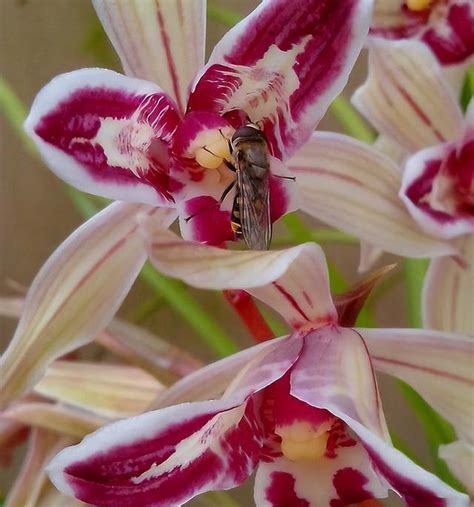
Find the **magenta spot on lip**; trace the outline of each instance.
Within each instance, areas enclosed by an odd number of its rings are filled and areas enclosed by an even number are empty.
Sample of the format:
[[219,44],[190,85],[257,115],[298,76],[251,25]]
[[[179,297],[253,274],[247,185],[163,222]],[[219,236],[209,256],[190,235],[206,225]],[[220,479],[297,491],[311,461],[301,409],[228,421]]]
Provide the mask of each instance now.
[[365,500],[368,500],[374,498],[372,494],[364,489],[364,486],[368,483],[368,479],[358,470],[349,467],[338,470],[334,475],[333,480],[334,486],[339,497],[330,501],[330,507],[345,507],[352,504],[356,504]]
[[192,230],[193,239],[200,242],[218,246],[224,243],[235,239],[230,222],[230,212],[226,211],[220,210],[218,201],[212,197],[208,196],[202,196],[193,198],[187,201],[184,209],[183,216],[184,218],[197,214],[189,220],[189,226]]
[[298,497],[295,491],[295,486],[296,482],[294,476],[286,472],[272,472],[270,475],[270,483],[266,489],[265,494],[266,499],[271,505],[279,507],[310,507],[310,503],[306,500]]

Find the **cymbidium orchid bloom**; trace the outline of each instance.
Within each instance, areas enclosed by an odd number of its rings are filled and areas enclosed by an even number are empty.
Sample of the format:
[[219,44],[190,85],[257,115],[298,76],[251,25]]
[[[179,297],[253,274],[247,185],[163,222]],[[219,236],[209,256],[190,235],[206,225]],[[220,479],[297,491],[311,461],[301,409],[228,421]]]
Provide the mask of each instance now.
[[471,0],[375,0],[374,7],[374,17],[371,29],[371,34],[393,40],[406,39],[414,39],[423,41],[434,53],[441,64],[446,65],[465,63],[474,56],[474,33],[472,27],[474,23],[474,6]]
[[[129,290],[146,257],[137,233],[135,215],[145,209],[167,228],[179,212],[184,237],[216,244],[235,238],[230,223],[231,195],[220,206],[218,200],[234,175],[225,165],[230,135],[249,118],[260,126],[268,139],[272,172],[270,205],[272,221],[296,206],[297,182],[276,177],[287,174],[284,163],[306,141],[336,95],[342,90],[369,28],[372,0],[301,0],[297,1],[267,0],[225,35],[204,65],[206,0],[180,1],[94,0],[94,6],[122,61],[127,76],[106,69],[83,69],[56,77],[38,94],[25,125],[47,164],[57,175],[84,191],[131,203],[115,203],[74,233],[51,257],[34,281],[17,331],[1,362],[6,385],[1,402],[6,404],[33,384],[53,359],[90,339],[107,324]],[[82,253],[73,253],[78,246]]]
[[147,224],[151,258],[158,269],[199,288],[243,288],[279,312],[293,329],[291,335],[260,344],[195,372],[165,392],[156,405],[164,408],[112,424],[87,437],[81,444],[62,451],[48,466],[49,477],[62,492],[96,505],[178,506],[206,490],[229,489],[243,482],[256,468],[255,501],[258,506],[348,507],[386,496],[390,487],[411,506],[468,506],[468,499],[410,461],[391,445],[372,366],[409,382],[450,420],[465,438],[473,441],[471,390],[474,382],[472,369],[473,345],[469,337],[423,330],[355,329],[339,326],[336,310],[330,295],[325,257],[316,244],[305,244],[286,250],[270,252],[236,252],[180,240],[168,231],[160,231]]
[[[424,293],[425,324],[432,328],[474,334],[474,327],[471,313],[472,289],[474,278],[474,104],[472,100],[465,115],[433,56],[421,43],[414,41],[391,42],[375,39],[369,43],[369,76],[366,83],[354,94],[353,103],[374,125],[383,136],[400,146],[405,155],[400,157],[401,170],[399,196],[413,219],[426,234],[448,241],[458,252],[457,257],[438,257],[433,259],[426,278]],[[393,251],[379,243],[378,247]]]

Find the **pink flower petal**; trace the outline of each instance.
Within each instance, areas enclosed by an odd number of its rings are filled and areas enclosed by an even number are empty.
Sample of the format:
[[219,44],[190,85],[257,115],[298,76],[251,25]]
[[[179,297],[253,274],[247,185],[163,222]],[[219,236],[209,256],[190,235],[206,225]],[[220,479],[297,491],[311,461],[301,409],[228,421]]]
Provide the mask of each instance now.
[[440,457],[445,460],[453,473],[464,486],[465,486],[468,493],[473,499],[474,495],[474,477],[473,473],[474,467],[474,446],[462,441],[457,441],[447,445],[440,446],[439,453]]
[[451,238],[461,235],[474,233],[474,212],[472,204],[472,187],[474,179],[474,135],[464,143],[459,145],[452,143],[443,144],[422,150],[409,158],[406,163],[400,193],[400,197],[413,217],[427,233],[443,238]]
[[343,135],[321,132],[313,134],[310,141],[289,162],[290,169],[295,176],[300,191],[303,210],[312,216],[384,250],[405,256],[418,257],[447,255],[456,253],[455,246],[446,241],[442,241],[424,233],[416,224],[397,195],[401,185],[401,174],[396,165],[385,155],[365,144]]
[[121,59],[125,72],[130,76],[146,79],[156,83],[172,97],[184,112],[189,84],[204,63],[206,11],[206,2],[202,0],[194,0],[190,3],[183,0],[170,1],[162,0],[151,2],[131,2],[127,0],[93,0],[94,7],[110,39]]
[[427,330],[393,329],[359,329],[360,332],[367,344],[374,367],[379,371],[395,376],[406,382],[419,392],[421,396],[453,424],[459,436],[474,443],[474,428],[472,424],[474,417],[474,407],[472,401],[472,395],[474,384],[474,342],[472,337]]
[[14,336],[0,361],[2,384],[1,404],[6,404],[35,383],[54,359],[92,340],[110,321],[130,289],[146,258],[146,252],[137,222],[137,213],[150,213],[157,226],[166,227],[174,217],[174,211],[169,210],[149,209],[145,206],[116,202],[91,219],[73,233],[51,256],[35,278],[26,298],[25,307]]
[[358,439],[344,429],[344,423],[340,423],[345,438],[343,444],[332,452],[317,460],[293,462],[283,457],[270,458],[261,461],[257,470],[254,495],[256,504],[260,507],[278,507],[285,505],[296,507],[317,507],[321,506],[342,507],[357,504],[371,498],[385,498],[388,494],[387,488],[383,485],[373,468],[370,458]]
[[327,271],[324,254],[318,245],[309,243],[284,250],[259,252],[251,251],[231,251],[187,241],[181,241],[169,231],[164,232],[145,224],[151,262],[162,272],[180,279],[191,285],[201,288],[226,289],[238,288],[246,290],[277,310],[290,324],[296,327],[308,324],[313,325],[320,325],[337,320],[337,314],[331,299]]
[[375,377],[368,352],[361,336],[353,329],[327,326],[310,332],[304,339],[305,343],[302,355],[292,371],[290,394],[312,406],[326,409],[337,417],[348,416],[352,419],[358,421],[383,439],[389,441],[388,433],[382,409]]
[[263,436],[255,415],[253,401],[245,402],[241,405],[227,401],[218,400],[207,402],[189,403],[167,408],[117,422],[103,428],[85,439],[77,446],[66,449],[53,459],[47,470],[51,479],[58,489],[64,493],[95,505],[112,506],[152,505],[165,507],[182,504],[202,492],[214,489],[227,489],[242,483],[256,466],[262,444]]
[[466,263],[463,267],[452,258],[444,257],[432,261],[424,280],[423,295],[423,317],[424,327],[439,330],[474,335],[474,320],[472,312],[472,301],[474,282],[474,235],[468,235],[460,238],[460,252]]
[[352,99],[354,104],[373,124],[381,134],[393,139],[410,153],[428,146],[452,140],[458,138],[462,131],[462,115],[458,102],[433,55],[425,45],[416,41],[401,41],[393,42],[375,38],[369,44],[369,75],[365,84],[356,91]]
[[114,199],[169,206],[173,203],[172,193],[179,185],[171,179],[168,173],[168,144],[179,120],[173,101],[158,87],[150,82],[129,78],[109,70],[97,69],[83,69],[56,77],[40,91],[33,104],[25,125],[26,130],[35,142],[49,167],[62,179],[82,190]]
[[474,36],[472,28],[474,21],[474,9],[472,3],[468,0],[449,0],[442,2],[430,2],[425,9],[418,12],[409,9],[404,0],[376,0],[373,23],[371,27],[371,33],[389,39],[415,38],[421,40],[429,46],[441,63],[446,65],[458,63],[464,61],[474,54]]
[[[199,401],[216,398],[220,397],[239,373],[250,363],[254,366],[259,363],[275,349],[281,347],[281,342],[287,338],[283,337],[253,346],[202,368],[188,375],[167,389],[161,394],[157,398],[154,404],[154,408],[162,407],[189,401]],[[279,371],[279,367],[275,365],[276,369],[270,367],[270,371]],[[269,358],[275,358],[272,354]],[[282,369],[286,369],[284,364]],[[280,373],[276,373],[277,378]],[[287,351],[286,346],[283,350]]]
[[276,0],[271,2],[262,2],[256,10],[228,32],[215,48],[206,67],[195,84],[189,103],[190,110],[206,110],[226,113],[235,110],[245,111],[253,122],[262,121],[264,130],[268,137],[273,155],[279,158],[288,156],[304,143],[326,111],[332,100],[342,91],[368,30],[371,2],[364,0],[342,0],[337,2],[326,0],[298,0],[290,3],[283,0]]

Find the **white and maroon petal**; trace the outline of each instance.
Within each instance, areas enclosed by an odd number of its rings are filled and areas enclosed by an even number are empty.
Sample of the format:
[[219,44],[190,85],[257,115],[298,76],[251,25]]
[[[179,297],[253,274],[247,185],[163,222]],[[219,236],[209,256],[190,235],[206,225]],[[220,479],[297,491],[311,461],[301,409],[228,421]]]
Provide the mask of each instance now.
[[372,461],[374,467],[382,478],[389,484],[392,489],[402,497],[408,507],[470,507],[469,497],[452,488],[444,483],[436,476],[428,472],[414,463],[404,454],[400,452],[360,423],[347,417],[342,417],[361,440]]
[[424,233],[416,224],[397,195],[401,185],[401,174],[396,164],[382,153],[356,140],[339,134],[320,132],[313,134],[310,140],[289,162],[289,166],[296,179],[299,188],[303,211],[372,245],[403,256],[418,257],[447,255],[456,253],[456,248],[448,242],[440,240]]
[[472,337],[438,331],[399,329],[359,329],[368,347],[374,368],[379,371],[395,376],[406,382],[419,392],[421,396],[454,425],[459,437],[474,443],[474,428],[472,424],[474,417],[474,407],[472,401],[472,395],[474,384],[474,341]]
[[260,507],[278,507],[285,505],[296,507],[318,507],[322,506],[343,507],[350,505],[356,505],[366,500],[374,498],[385,498],[388,494],[387,488],[381,481],[374,470],[369,456],[357,438],[349,434],[341,421],[337,423],[340,429],[342,444],[318,460],[293,462],[281,456],[265,458],[259,464],[256,475],[254,496],[256,504]]
[[304,338],[304,347],[300,358],[292,370],[290,394],[314,407],[323,408],[342,419],[347,416],[359,422],[386,441],[390,441],[380,400],[375,376],[367,349],[361,336],[354,329],[327,326],[308,333]]
[[206,2],[202,0],[194,0],[190,2],[182,0],[135,1],[123,0],[93,0],[94,7],[110,39],[121,59],[125,72],[131,76],[149,80],[156,83],[172,97],[184,112],[186,105],[189,85],[204,62],[206,15]]
[[423,290],[423,321],[424,327],[433,329],[466,334],[474,336],[474,320],[472,312],[472,301],[474,282],[474,235],[467,235],[459,239],[460,249],[460,254],[465,261],[465,265],[460,265],[455,259],[447,257],[432,260],[425,276]]
[[424,231],[431,235],[449,239],[461,235],[474,233],[474,135],[459,147],[452,143],[447,143],[422,150],[408,159],[406,163],[399,195],[410,213]]
[[189,103],[189,110],[210,110],[222,113],[238,110],[246,112],[253,122],[261,121],[274,155],[280,158],[289,156],[308,138],[332,101],[342,90],[367,34],[370,17],[371,2],[364,0],[341,0],[336,2],[328,0],[301,0],[290,2],[278,0],[270,2],[262,2],[256,10],[228,32],[215,48],[206,67],[195,84]]
[[393,139],[410,153],[428,146],[457,139],[462,131],[462,114],[456,98],[443,74],[442,70],[432,53],[424,44],[417,41],[402,40],[393,42],[375,38],[369,43],[369,75],[365,84],[356,91],[352,99],[355,106],[368,118],[381,134]]
[[151,261],[161,272],[179,278],[189,284],[200,288],[229,289],[235,288],[244,289],[274,308],[284,316],[288,322],[297,327],[307,324],[323,324],[336,321],[336,311],[331,299],[325,257],[320,247],[313,243],[303,244],[286,250],[261,252],[249,251],[231,251],[187,241],[181,241],[169,231],[164,232],[145,223],[146,232]]
[[250,475],[257,464],[263,439],[252,399],[240,405],[226,401],[217,400],[208,402],[188,403],[155,411],[111,424],[86,437],[81,444],[64,450],[53,459],[47,470],[52,481],[60,491],[89,503],[104,506],[116,506],[153,505],[157,507],[180,505],[204,491],[215,489],[228,489],[241,483]]
[[409,10],[406,6],[406,0],[375,0],[373,18],[370,29],[370,34],[389,39],[395,39],[409,38],[415,36],[423,27],[426,20],[426,12],[418,13]]
[[35,100],[25,124],[25,128],[36,144],[49,167],[62,179],[82,190],[114,199],[169,206],[173,203],[172,192],[179,188],[179,184],[170,177],[168,165],[168,144],[179,120],[174,103],[159,87],[152,83],[127,77],[109,70],[99,69],[84,69],[57,76],[40,91]]
[[137,213],[148,213],[156,226],[167,227],[174,216],[174,210],[151,208],[145,206],[125,203],[114,203],[80,227],[55,251],[42,268],[33,282],[26,298],[24,309],[14,336],[0,361],[3,382],[1,397],[2,403],[7,403],[36,382],[54,359],[92,340],[110,321],[127,294],[146,259],[146,250],[137,222]]
[[474,446],[463,441],[457,441],[447,445],[440,446],[439,451],[439,456],[446,461],[451,471],[466,488],[469,495],[474,499],[474,477],[473,473],[474,467]]

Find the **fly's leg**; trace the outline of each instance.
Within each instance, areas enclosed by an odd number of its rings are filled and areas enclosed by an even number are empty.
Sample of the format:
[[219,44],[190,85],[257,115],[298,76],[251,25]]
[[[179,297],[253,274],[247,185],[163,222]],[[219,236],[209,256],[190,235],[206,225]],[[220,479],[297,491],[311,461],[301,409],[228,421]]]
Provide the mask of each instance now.
[[294,182],[296,181],[296,177],[292,176],[285,176],[277,175],[273,175],[274,177],[282,179],[290,180]]
[[218,206],[220,209],[220,207],[227,196],[231,190],[232,190],[236,183],[236,180],[234,180],[225,188],[217,204],[202,209],[185,218],[185,222],[188,223],[191,219],[210,208],[214,206]]

